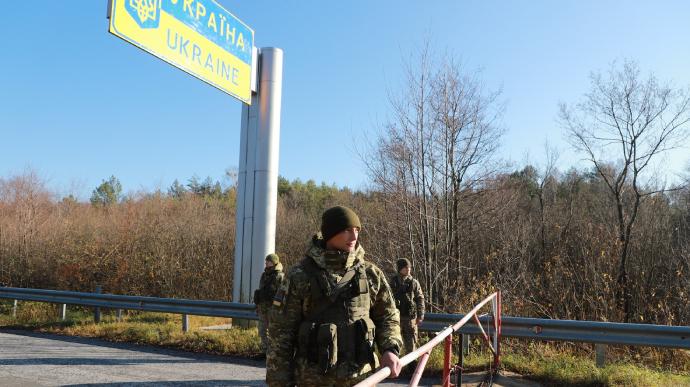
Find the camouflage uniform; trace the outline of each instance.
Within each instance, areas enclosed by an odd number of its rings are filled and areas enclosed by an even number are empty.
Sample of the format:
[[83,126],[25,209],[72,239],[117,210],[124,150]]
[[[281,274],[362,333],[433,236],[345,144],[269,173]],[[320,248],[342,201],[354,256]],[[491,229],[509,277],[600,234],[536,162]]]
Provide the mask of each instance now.
[[425,305],[424,296],[419,282],[410,275],[403,276],[398,274],[391,278],[390,284],[400,313],[401,325],[401,331],[404,344],[405,353],[413,352],[417,347],[418,335],[418,328],[416,323],[416,319],[424,319]]
[[[267,355],[267,382],[269,386],[316,386],[320,387],[353,385],[362,380],[379,365],[374,349],[374,342],[381,353],[391,351],[397,355],[402,345],[399,323],[399,316],[388,284],[382,271],[372,263],[364,260],[365,250],[358,244],[352,253],[325,250],[325,243],[320,233],[314,237],[303,261],[291,270],[275,297],[272,323],[269,331],[270,349]],[[338,294],[333,303],[329,302],[329,295]],[[349,277],[348,286],[339,288]],[[334,289],[346,289],[342,294]]]
[[269,325],[270,311],[274,297],[284,278],[283,268],[281,262],[276,262],[273,267],[266,268],[260,279],[259,287],[254,294],[254,302],[257,307],[257,313],[259,317],[258,330],[261,341],[262,351],[266,352],[268,347],[268,329]]

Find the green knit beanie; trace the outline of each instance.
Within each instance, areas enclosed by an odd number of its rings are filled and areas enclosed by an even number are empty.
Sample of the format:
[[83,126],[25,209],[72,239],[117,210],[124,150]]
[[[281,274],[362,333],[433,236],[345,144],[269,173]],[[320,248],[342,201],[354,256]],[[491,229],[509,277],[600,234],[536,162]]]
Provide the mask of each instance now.
[[273,263],[273,265],[277,265],[279,262],[279,257],[277,254],[273,253],[272,253],[266,256],[265,260]]
[[335,206],[325,211],[322,216],[321,231],[324,241],[327,241],[337,234],[346,229],[352,227],[361,228],[361,223],[356,213],[352,210],[343,206]]
[[397,270],[398,272],[404,268],[406,267],[410,267],[411,265],[410,261],[409,260],[405,258],[400,258],[396,263]]

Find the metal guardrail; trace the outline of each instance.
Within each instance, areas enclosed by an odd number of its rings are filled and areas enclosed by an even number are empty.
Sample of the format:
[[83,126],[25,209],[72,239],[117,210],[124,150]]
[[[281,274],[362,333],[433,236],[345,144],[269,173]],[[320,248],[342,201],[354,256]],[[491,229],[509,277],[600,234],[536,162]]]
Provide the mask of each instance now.
[[[537,340],[600,343],[601,344],[643,346],[690,349],[690,327],[586,321],[542,319],[502,316],[502,336]],[[229,302],[179,299],[133,296],[36,289],[0,287],[0,298],[108,308],[113,309],[150,311],[192,315],[199,315],[236,318],[254,320],[258,319],[253,305]],[[437,332],[465,317],[461,314],[445,314],[427,313],[421,330]],[[462,334],[481,335],[476,325],[471,324],[460,328]],[[479,319],[486,324],[487,316]]]
[[[502,316],[502,337],[510,337],[537,340],[596,343],[614,345],[648,346],[655,347],[690,349],[690,327],[624,323],[529,318]],[[464,315],[450,314],[427,314],[422,326],[422,330],[437,331],[456,321]],[[477,335],[481,334],[477,326],[470,324],[459,329],[464,334]],[[488,317],[482,317],[479,321],[486,322]]]
[[53,290],[18,288],[0,287],[0,298],[30,301],[46,302],[60,304],[77,305],[126,310],[135,310],[170,313],[247,319],[258,320],[254,304],[248,304],[229,302],[181,299],[134,296],[92,293]]

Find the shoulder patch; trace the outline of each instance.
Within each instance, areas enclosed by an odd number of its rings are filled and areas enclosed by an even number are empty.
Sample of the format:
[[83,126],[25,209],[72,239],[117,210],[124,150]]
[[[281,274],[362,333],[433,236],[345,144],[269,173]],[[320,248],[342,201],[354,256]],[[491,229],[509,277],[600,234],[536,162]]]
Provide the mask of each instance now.
[[281,287],[276,293],[273,299],[273,305],[277,307],[281,307],[284,303],[285,301],[286,293]]

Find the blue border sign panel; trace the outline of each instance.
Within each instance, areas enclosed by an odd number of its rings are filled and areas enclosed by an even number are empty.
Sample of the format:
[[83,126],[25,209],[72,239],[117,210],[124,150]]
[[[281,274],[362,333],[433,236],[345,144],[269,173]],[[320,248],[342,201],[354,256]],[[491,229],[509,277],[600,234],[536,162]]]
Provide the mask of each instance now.
[[180,69],[249,104],[251,100],[252,51],[254,42],[254,31],[229,12],[212,0],[111,0],[109,32],[127,41]]

